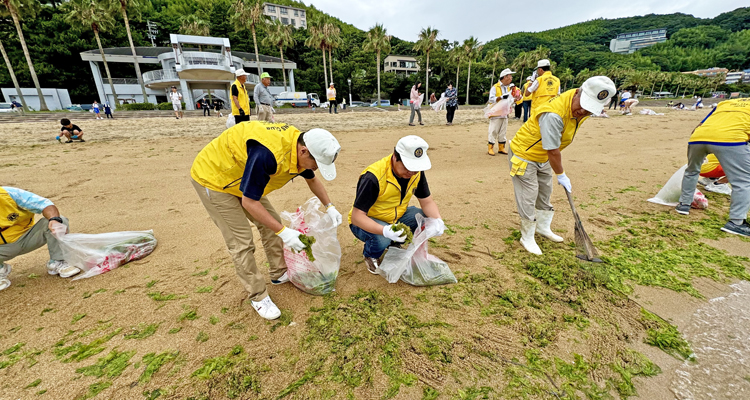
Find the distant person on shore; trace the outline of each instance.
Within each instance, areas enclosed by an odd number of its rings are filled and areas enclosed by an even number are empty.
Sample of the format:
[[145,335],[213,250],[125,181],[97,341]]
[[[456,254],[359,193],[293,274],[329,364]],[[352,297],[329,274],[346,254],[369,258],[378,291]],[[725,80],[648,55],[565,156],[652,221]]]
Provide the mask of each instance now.
[[336,90],[333,82],[331,82],[328,89],[326,90],[326,94],[329,104],[329,115],[333,110],[337,114],[337,100]]
[[271,82],[271,75],[265,72],[261,74],[261,80],[260,84],[256,85],[254,89],[253,97],[256,104],[256,112],[259,121],[263,121],[274,122],[274,112],[273,108],[274,98],[269,89]]
[[111,105],[110,107],[109,103],[104,103],[103,108],[104,106],[105,115],[107,119],[114,119],[112,112]]
[[693,107],[696,109],[700,109],[704,107],[702,101],[702,97],[698,96],[696,102],[695,106]]
[[[57,230],[67,232],[68,228],[68,220],[60,215],[59,211],[52,201],[27,191],[12,187],[0,187],[0,215],[4,216],[0,220],[0,291],[10,286],[9,276],[11,272],[11,266],[4,263],[20,255],[26,254],[47,245],[50,258],[47,264],[47,272],[51,275],[57,275],[63,278],[71,277],[79,273],[80,269],[70,265],[65,261],[57,239],[52,233]],[[35,214],[42,214],[43,218],[34,223]]]
[[622,95],[621,106],[623,115],[632,115],[632,107],[636,106],[639,102],[637,99],[632,97],[632,93],[626,90]]
[[429,103],[432,104],[438,101],[438,99],[436,97],[434,92],[430,94]]
[[613,107],[614,105],[616,111],[619,104],[620,93],[619,89],[618,91],[611,99],[608,108],[608,110],[611,110]]
[[[503,154],[508,154],[505,148],[506,142],[506,137],[508,121],[508,116],[501,116],[491,117],[489,121],[488,134],[488,155],[495,156],[494,147],[496,142],[498,145],[498,153]],[[514,87],[512,80],[514,72],[507,68],[500,73],[499,81],[490,88],[488,103],[493,105],[502,100],[506,100],[513,97],[514,101],[522,99],[520,92],[516,88],[516,96],[512,94]]]
[[170,99],[172,103],[174,112],[177,120],[183,117],[182,102],[182,94],[178,92],[176,86],[171,87]]
[[345,110],[346,108],[347,103],[346,102],[346,98],[343,98],[342,101],[342,110]]
[[521,95],[516,99],[514,109],[514,119],[519,120],[521,119],[522,112],[523,106],[523,96]]
[[424,125],[421,114],[421,105],[422,97],[419,93],[419,89],[422,83],[418,82],[411,88],[410,97],[410,103],[411,113],[410,115],[409,126],[416,126],[413,124],[415,113],[418,115],[419,124]]
[[720,229],[725,232],[750,238],[750,225],[747,221],[747,216],[750,209],[750,143],[750,100],[746,99],[721,101],[693,131],[688,142],[688,161],[682,183],[682,192],[675,212],[684,215],[689,215],[700,172],[706,157],[710,154],[714,154],[727,178],[732,190],[729,212],[729,221]]
[[[75,124],[72,124],[70,120],[66,118],[62,118],[60,122],[62,126],[61,129],[60,135],[55,138],[61,143],[69,143],[74,140],[78,140],[81,142],[86,142],[83,138],[83,130]],[[67,138],[67,141],[63,142],[61,137]]]
[[530,116],[531,105],[532,101],[532,94],[527,92],[528,87],[532,84],[532,76],[528,76],[521,90],[523,95],[522,99],[523,115],[523,122],[526,122]]
[[207,116],[210,117],[210,106],[209,101],[205,98],[204,98],[200,100],[201,109],[203,110],[203,116]]
[[98,102],[96,101],[94,101],[92,105],[93,112],[95,113],[95,118],[98,119],[104,119],[104,118],[100,116],[100,107]]
[[560,94],[560,80],[551,73],[551,62],[547,59],[543,59],[538,61],[537,67],[534,73],[537,76],[532,75],[533,82],[527,89],[525,94],[531,94],[532,98],[531,109],[531,115],[533,118],[535,108],[548,101]]
[[250,120],[250,112],[249,97],[246,90],[245,83],[249,74],[244,71],[244,69],[237,69],[235,72],[236,79],[231,86],[231,110],[236,124]]
[[221,110],[222,110],[224,103],[222,100],[217,98],[213,100],[213,107],[217,117],[223,117],[223,114]]
[[446,108],[447,112],[446,117],[447,122],[446,125],[451,126],[453,123],[455,112],[458,106],[457,97],[457,91],[453,85],[450,81],[444,94],[447,99],[446,104]]

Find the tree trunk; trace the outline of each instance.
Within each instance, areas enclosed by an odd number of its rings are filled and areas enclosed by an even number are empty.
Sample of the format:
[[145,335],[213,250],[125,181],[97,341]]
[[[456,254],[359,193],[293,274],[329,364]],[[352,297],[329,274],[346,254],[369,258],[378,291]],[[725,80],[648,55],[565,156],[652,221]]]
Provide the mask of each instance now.
[[332,60],[332,47],[329,46],[328,51],[329,55],[328,62],[330,73],[330,82],[334,82],[334,80],[332,68],[333,61]]
[[467,78],[467,86],[466,103],[467,107],[469,105],[469,101],[470,83],[470,74],[472,61],[470,60],[469,62]]
[[324,45],[320,48],[322,49],[323,61],[324,79],[325,79],[323,87],[324,94],[323,92],[322,95],[326,95],[326,99],[327,101],[327,96],[325,92],[329,86],[328,83],[329,83],[328,79],[326,61],[326,50]]
[[519,82],[519,86],[522,86],[523,82],[523,81],[525,78],[523,77],[525,69],[525,66],[522,66],[521,80],[520,78]]
[[262,70],[261,65],[259,59],[259,55],[256,36],[255,26],[253,24],[252,29],[252,31],[254,46],[256,60],[256,64],[258,72],[258,73],[259,78],[263,71]]
[[496,64],[493,64],[493,68],[491,78],[490,84],[491,86],[493,85],[495,81],[494,80],[494,75],[496,67]]
[[652,85],[651,94],[649,94],[653,97],[654,90],[656,81],[654,81]]
[[27,107],[25,100],[23,96],[11,63],[8,57],[1,40],[0,41],[0,50],[7,66],[10,75],[17,93],[20,98],[22,106],[21,114],[24,114]]
[[425,105],[429,105],[429,52],[427,52],[426,67],[425,73],[426,75],[425,82],[426,86],[425,97]]
[[377,107],[381,107],[381,101],[380,80],[380,49],[379,51],[378,49],[376,58],[377,66],[377,83],[378,91],[377,89],[378,96]]
[[283,47],[279,46],[281,62],[282,66],[282,72],[284,87],[284,91],[287,91],[287,82],[286,78],[285,65],[283,53]]
[[15,24],[22,47],[29,69],[33,81],[38,93],[40,104],[40,111],[49,111],[45,100],[29,53],[17,14],[17,10],[10,4],[9,0],[4,0],[6,7],[10,12]]
[[138,81],[142,89],[143,103],[148,103],[148,97],[143,79],[137,57],[133,42],[125,5],[121,0],[121,10],[123,17],[130,46],[134,61],[134,64]]
[[457,67],[456,80],[455,89],[456,87],[457,97],[458,95],[458,88],[459,84],[458,79],[459,81],[460,62],[459,62]]
[[680,86],[679,83],[677,89],[675,93],[675,97],[679,97],[679,92]]
[[[115,110],[119,105],[119,101],[111,76],[100,39],[99,33],[98,29],[94,29],[95,36],[97,41],[100,52],[103,62],[107,76],[114,100],[114,106]],[[102,99],[106,102],[108,102],[108,99],[106,99],[106,93],[105,95],[105,99]]]
[[661,92],[663,91],[664,81],[662,81],[660,88],[660,92]]

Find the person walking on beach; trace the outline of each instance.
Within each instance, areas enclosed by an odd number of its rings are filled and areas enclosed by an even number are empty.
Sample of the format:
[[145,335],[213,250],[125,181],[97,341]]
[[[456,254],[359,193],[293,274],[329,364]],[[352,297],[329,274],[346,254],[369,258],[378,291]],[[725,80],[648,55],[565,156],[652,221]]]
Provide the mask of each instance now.
[[452,82],[450,82],[444,94],[447,100],[446,103],[446,108],[447,112],[446,117],[447,122],[446,125],[451,126],[453,123],[455,112],[458,106],[457,97],[457,90],[453,86]]
[[418,115],[418,120],[420,125],[425,125],[422,121],[421,110],[421,105],[422,97],[419,93],[419,89],[421,86],[421,82],[417,82],[411,89],[410,96],[410,103],[411,111],[409,123],[409,126],[416,126],[413,124],[415,113]]
[[[50,259],[47,263],[47,272],[51,275],[57,275],[63,278],[71,277],[79,273],[80,269],[70,265],[65,261],[57,239],[52,233],[56,231],[67,232],[68,228],[68,220],[60,215],[59,211],[52,201],[27,191],[12,187],[0,187],[0,292],[11,285],[9,278],[12,268],[6,262],[20,255],[29,253],[47,244]],[[34,223],[35,214],[42,214],[43,218]]]
[[620,93],[619,89],[618,91],[612,98],[609,104],[608,109],[609,110],[611,110],[614,105],[615,109],[616,110],[617,110],[619,102]]
[[572,89],[537,106],[529,121],[519,129],[509,145],[509,164],[518,212],[521,219],[521,243],[528,252],[538,255],[543,254],[534,237],[536,233],[554,242],[562,242],[563,238],[553,233],[550,227],[554,214],[554,209],[551,203],[553,172],[557,175],[557,180],[568,192],[572,192],[571,182],[565,173],[560,152],[570,145],[580,127],[590,115],[599,115],[616,90],[614,83],[606,76],[595,76],[585,81],[581,87]]
[[535,108],[560,94],[560,80],[551,73],[551,65],[549,59],[543,59],[538,61],[537,67],[535,72],[536,78],[524,93],[532,95],[531,114],[533,118]]
[[271,81],[271,75],[265,72],[261,74],[261,82],[255,86],[253,96],[256,106],[256,113],[258,117],[258,120],[263,121],[273,122],[274,116],[273,104],[274,100],[273,96],[270,92],[269,88]]
[[92,105],[92,108],[95,114],[95,118],[98,120],[99,119],[104,119],[104,118],[100,116],[100,107],[98,102],[96,101],[94,101]]
[[205,98],[204,98],[200,100],[201,109],[203,110],[203,116],[207,116],[210,117],[210,105],[209,101]]
[[213,106],[215,113],[218,117],[223,117],[223,113],[221,111],[225,102],[218,98],[213,100]]
[[688,163],[682,181],[682,190],[676,212],[683,215],[689,214],[701,168],[705,157],[712,153],[716,156],[732,188],[729,216],[729,221],[720,229],[725,232],[750,238],[750,224],[746,221],[750,206],[750,97],[742,99],[721,101],[694,130],[688,142]]
[[[490,117],[488,131],[488,155],[494,156],[494,144],[498,143],[498,153],[503,154],[508,154],[505,148],[508,119],[507,115],[505,116]],[[515,73],[506,67],[500,74],[499,81],[490,89],[489,98],[489,103],[494,104],[502,100],[509,99],[512,95],[513,86],[512,81],[512,75]],[[523,99],[519,92],[516,88],[517,95],[514,100]]]
[[333,82],[331,82],[328,89],[326,90],[326,94],[329,104],[329,115],[333,110],[337,114],[338,114],[337,109],[337,101],[336,90]]
[[237,69],[235,72],[236,79],[231,86],[231,110],[236,124],[250,120],[250,112],[249,97],[245,85],[246,79],[249,74],[244,71],[244,69]]
[[283,248],[284,244],[298,253],[306,248],[299,238],[301,232],[284,226],[267,196],[284,186],[294,178],[300,176],[305,179],[308,188],[326,207],[326,214],[337,225],[341,224],[342,216],[332,204],[322,182],[315,174],[316,169],[328,182],[336,177],[335,161],[341,148],[334,136],[326,130],[314,129],[304,132],[288,124],[253,121],[234,125],[225,131],[202,149],[195,159],[190,172],[193,187],[212,220],[221,232],[234,263],[236,273],[254,308],[262,318],[270,320],[278,318],[281,312],[270,298],[263,273],[259,270],[254,256],[255,248],[251,223],[258,229],[269,266],[269,274],[273,285],[289,282]]
[[103,105],[105,112],[105,117],[108,119],[114,119],[112,112],[111,105],[110,107],[109,103],[104,103]]
[[523,119],[524,124],[528,119],[530,115],[531,103],[532,97],[531,93],[526,92],[528,88],[532,83],[532,77],[530,76],[526,78],[526,81],[522,87],[522,91],[523,97],[522,96]]
[[178,92],[176,86],[171,87],[170,99],[172,103],[174,112],[177,120],[183,117],[182,102],[182,94]]

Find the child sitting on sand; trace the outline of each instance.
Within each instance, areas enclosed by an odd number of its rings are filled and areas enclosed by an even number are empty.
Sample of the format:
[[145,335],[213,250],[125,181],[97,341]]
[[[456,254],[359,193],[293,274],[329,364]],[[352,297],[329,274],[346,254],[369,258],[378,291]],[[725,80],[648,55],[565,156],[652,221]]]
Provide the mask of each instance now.
[[[74,124],[72,124],[70,120],[66,118],[62,118],[60,122],[62,126],[60,135],[55,138],[61,143],[71,143],[74,139],[84,143],[85,141],[83,138],[83,132],[81,128]],[[68,139],[66,142],[62,142],[61,135]]]

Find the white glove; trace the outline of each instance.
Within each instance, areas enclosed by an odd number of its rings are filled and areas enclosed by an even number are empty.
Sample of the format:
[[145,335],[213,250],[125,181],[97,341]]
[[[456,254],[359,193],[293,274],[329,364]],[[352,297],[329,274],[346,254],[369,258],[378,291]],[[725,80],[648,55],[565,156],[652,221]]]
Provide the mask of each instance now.
[[293,250],[297,252],[304,250],[305,246],[299,239],[301,232],[290,228],[284,227],[277,235],[282,239],[285,245],[289,247]]
[[442,218],[438,219],[437,218],[438,234],[437,236],[441,236],[443,235],[446,228],[446,227]]
[[336,210],[335,206],[331,205],[326,209],[326,214],[331,218],[337,228],[342,222],[342,215]]
[[395,232],[391,230],[392,225],[387,225],[383,227],[383,236],[395,242],[402,243],[406,240],[406,235],[403,231],[403,229]]
[[563,173],[556,176],[559,184],[563,186],[569,193],[572,193],[572,188],[570,179],[567,177],[565,173]]

